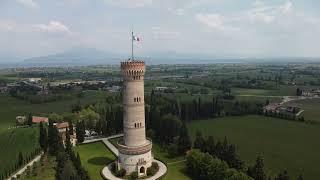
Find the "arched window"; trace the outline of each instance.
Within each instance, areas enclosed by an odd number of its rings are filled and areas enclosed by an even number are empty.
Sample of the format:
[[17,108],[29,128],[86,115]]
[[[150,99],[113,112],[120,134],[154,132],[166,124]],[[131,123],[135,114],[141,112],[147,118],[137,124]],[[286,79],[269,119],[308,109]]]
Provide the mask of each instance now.
[[138,101],[136,100],[138,99],[134,98],[134,102]]
[[138,124],[134,123],[135,129],[136,127],[136,125]]

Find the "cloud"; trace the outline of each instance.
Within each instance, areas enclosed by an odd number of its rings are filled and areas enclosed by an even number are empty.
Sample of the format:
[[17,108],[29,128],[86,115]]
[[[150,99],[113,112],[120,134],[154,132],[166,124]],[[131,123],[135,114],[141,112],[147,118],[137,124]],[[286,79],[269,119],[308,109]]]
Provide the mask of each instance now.
[[103,0],[107,3],[111,5],[120,7],[125,8],[137,8],[144,7],[148,5],[151,5],[153,1],[154,0]]
[[289,14],[293,12],[293,4],[291,1],[287,1],[283,4],[271,6],[265,4],[264,2],[260,1],[255,1],[253,4],[253,8],[252,8],[246,12],[247,16],[251,21],[260,22],[268,24],[272,23],[278,18],[282,16],[291,15]]
[[40,6],[33,0],[18,0],[16,1],[27,7],[35,8]]
[[65,33],[70,34],[71,32],[67,26],[62,23],[58,21],[50,21],[49,24],[39,24],[32,26],[37,30],[42,32],[53,33],[59,33],[57,34]]
[[211,28],[215,29],[216,30],[220,30],[224,31],[228,30],[232,31],[239,30],[239,28],[231,26],[232,25],[226,25],[228,18],[223,16],[219,14],[209,14],[211,13],[204,14],[200,13],[195,15],[195,19],[199,22],[206,25]]
[[16,29],[16,24],[14,22],[5,20],[0,20],[0,32],[9,32],[14,31],[15,27]]
[[175,31],[164,29],[160,27],[152,27],[152,34],[154,39],[163,40],[171,40],[180,38],[181,34],[180,32],[176,31]]
[[171,12],[176,15],[181,16],[185,15],[185,9],[180,8],[176,9],[171,8],[170,6],[168,9],[169,12]]

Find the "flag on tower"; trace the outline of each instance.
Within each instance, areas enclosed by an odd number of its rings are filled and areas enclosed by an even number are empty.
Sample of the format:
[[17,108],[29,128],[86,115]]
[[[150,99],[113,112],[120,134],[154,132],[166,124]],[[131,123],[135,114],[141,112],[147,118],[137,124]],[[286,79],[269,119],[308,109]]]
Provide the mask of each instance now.
[[141,38],[136,36],[133,36],[133,40],[136,41],[141,41]]

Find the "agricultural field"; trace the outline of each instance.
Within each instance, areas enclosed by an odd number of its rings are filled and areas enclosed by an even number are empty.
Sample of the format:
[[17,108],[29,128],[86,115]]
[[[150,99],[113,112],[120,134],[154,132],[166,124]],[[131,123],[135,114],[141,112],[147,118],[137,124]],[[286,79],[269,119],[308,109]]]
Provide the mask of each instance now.
[[305,111],[303,112],[305,120],[307,121],[320,122],[320,99],[316,98],[318,99],[308,99],[292,101],[287,103],[288,105],[300,107]]
[[78,152],[81,158],[81,162],[82,164],[88,172],[91,179],[92,180],[101,180],[103,179],[100,174],[102,168],[112,161],[115,160],[115,157],[109,149],[101,142],[95,142],[97,143],[83,144],[76,147],[75,146],[75,151]]
[[285,120],[263,116],[249,115],[251,116],[233,117],[226,117],[217,119],[193,121],[187,124],[193,139],[198,129],[205,136],[213,135],[217,139],[222,140],[226,136],[230,142],[236,145],[241,159],[245,160],[246,164],[252,164],[258,155],[262,155],[264,158],[267,171],[269,175],[274,175],[285,169],[287,169],[290,175],[297,176],[301,173],[305,179],[316,179],[320,176],[317,164],[320,160],[320,156],[316,153],[320,151],[320,143],[317,139],[320,135],[320,126],[317,124],[310,124]]

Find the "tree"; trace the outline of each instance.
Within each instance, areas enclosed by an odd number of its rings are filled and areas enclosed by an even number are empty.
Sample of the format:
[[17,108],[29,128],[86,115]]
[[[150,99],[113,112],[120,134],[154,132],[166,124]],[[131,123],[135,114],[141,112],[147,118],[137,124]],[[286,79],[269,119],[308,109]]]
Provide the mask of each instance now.
[[303,180],[303,178],[302,174],[300,174],[297,179],[298,180]]
[[78,121],[76,125],[76,134],[77,140],[80,144],[81,143],[84,141],[85,134],[85,131],[84,122],[82,121]]
[[23,165],[24,161],[24,160],[23,156],[21,152],[19,152],[18,159],[18,165],[19,167]]
[[40,131],[39,129],[40,134],[39,137],[39,143],[41,148],[45,153],[47,150],[48,144],[48,140],[47,131],[45,127],[44,127],[42,122],[41,121],[39,127]]
[[32,124],[32,115],[33,114],[29,113],[27,119],[27,123],[30,127]]
[[187,171],[194,179],[205,180],[222,180],[226,179],[231,180],[253,180],[245,174],[234,169],[230,169],[227,164],[223,161],[219,159],[214,157],[207,153],[203,153],[198,150],[191,150],[188,154],[186,158]]
[[266,174],[264,170],[264,165],[263,158],[260,156],[258,156],[256,160],[256,162],[254,166],[253,167],[249,167],[247,174],[252,177],[256,180],[265,180],[267,179]]
[[49,119],[53,122],[57,123],[58,122],[62,122],[63,120],[63,116],[60,115],[55,113],[51,113],[49,116]]
[[74,130],[72,120],[70,119],[68,120],[69,130],[69,134],[72,135],[73,135]]
[[68,155],[71,157],[71,156],[73,152],[72,151],[72,147],[70,139],[70,135],[68,129],[66,129],[66,136],[65,145],[65,149]]
[[201,151],[205,149],[205,141],[200,131],[197,131],[196,136],[194,143],[194,148],[196,149],[200,149]]
[[96,124],[100,118],[100,115],[93,110],[93,107],[89,107],[85,109],[83,109],[83,110],[79,112],[79,119],[85,123],[85,127],[86,127],[90,130],[94,130],[96,125]]
[[192,145],[188,131],[188,130],[185,123],[182,123],[182,127],[181,127],[179,136],[178,141],[178,152],[180,153],[184,153],[191,148]]
[[205,145],[206,143],[206,146],[205,150],[206,148],[205,152],[207,152],[212,155],[216,154],[215,153],[215,142],[213,136],[209,136],[207,139]]
[[284,171],[279,173],[275,179],[276,180],[290,180],[290,177],[287,171],[285,169]]
[[158,135],[160,141],[164,142],[165,143],[172,143],[175,137],[177,137],[179,134],[180,129],[182,125],[182,123],[180,119],[178,119],[178,117],[171,114],[166,114],[168,115],[164,115],[161,119],[160,126],[158,131],[156,131],[156,135]]
[[64,148],[63,147],[62,143],[61,138],[59,135],[58,130],[53,126],[53,122],[49,119],[48,134],[48,142],[49,152],[51,155],[55,155]]

